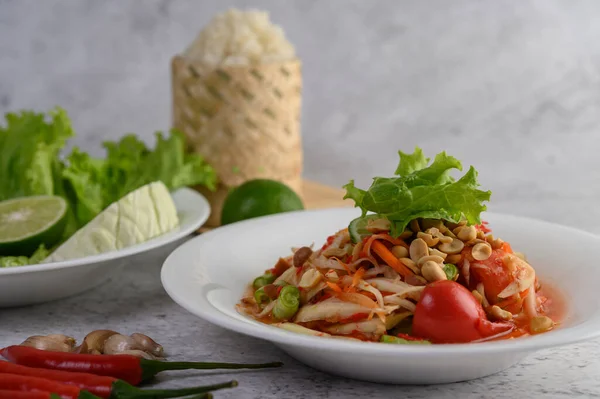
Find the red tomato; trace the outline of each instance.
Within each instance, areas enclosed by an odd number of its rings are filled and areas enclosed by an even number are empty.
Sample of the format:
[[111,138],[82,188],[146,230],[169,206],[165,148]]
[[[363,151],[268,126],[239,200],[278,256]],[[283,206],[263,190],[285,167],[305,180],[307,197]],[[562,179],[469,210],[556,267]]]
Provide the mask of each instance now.
[[483,283],[486,297],[491,304],[496,304],[498,301],[498,295],[515,279],[504,265],[502,259],[508,253],[500,248],[492,251],[491,256],[484,261],[476,261],[469,257],[471,263],[470,270],[470,288],[475,289],[478,283]]
[[452,281],[445,280],[429,284],[423,291],[414,313],[412,331],[412,335],[426,339],[436,343],[464,343],[495,335],[512,329],[514,325],[507,323],[493,323],[488,320],[482,307],[470,292],[464,286]]

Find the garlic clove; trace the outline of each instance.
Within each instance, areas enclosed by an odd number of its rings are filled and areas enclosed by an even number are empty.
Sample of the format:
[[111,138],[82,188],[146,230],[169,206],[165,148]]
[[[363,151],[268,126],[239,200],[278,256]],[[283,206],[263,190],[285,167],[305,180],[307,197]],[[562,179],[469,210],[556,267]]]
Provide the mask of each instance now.
[[76,349],[77,353],[104,353],[105,342],[112,336],[119,334],[118,332],[110,330],[96,330],[89,333],[84,339],[81,345]]
[[69,346],[71,349],[75,346],[76,342],[75,338],[62,334],[51,334],[46,336],[49,338],[65,344]]
[[164,350],[163,346],[159,344],[147,335],[139,333],[134,333],[130,335],[134,340],[138,342],[145,351],[150,353],[155,356],[161,357],[164,356]]
[[69,352],[72,350],[72,346],[68,343],[62,342],[56,339],[50,338],[47,336],[31,336],[24,341],[19,345],[23,346],[32,347],[37,349],[49,351],[64,352]]
[[134,338],[120,334],[115,334],[107,339],[104,345],[104,354],[120,354],[126,351],[133,350],[143,350],[143,348]]

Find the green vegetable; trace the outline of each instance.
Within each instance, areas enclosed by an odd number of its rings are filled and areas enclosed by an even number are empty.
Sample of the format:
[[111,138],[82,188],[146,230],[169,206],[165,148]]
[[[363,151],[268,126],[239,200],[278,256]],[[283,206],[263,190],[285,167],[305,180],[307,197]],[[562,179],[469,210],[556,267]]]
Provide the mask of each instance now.
[[253,288],[258,289],[266,285],[271,284],[275,281],[276,277],[274,274],[268,272],[256,278],[253,283]]
[[47,114],[24,111],[17,113],[5,113],[5,126],[0,126],[0,200],[37,195],[62,195],[64,192],[61,173],[63,166],[58,157],[59,153],[66,143],[68,139],[74,135],[69,118],[64,110],[57,108]]
[[154,150],[150,150],[135,135],[126,135],[118,142],[104,142],[107,153],[106,160],[95,159],[75,148],[67,158],[67,166],[63,173],[73,198],[77,219],[81,225],[87,223],[104,208],[130,192],[144,185],[160,180],[171,190],[184,186],[203,185],[211,189],[215,189],[216,179],[215,171],[198,155],[185,153],[183,134],[171,129],[171,135],[166,139],[160,132],[156,134],[157,142]]
[[40,245],[40,247],[33,253],[31,257],[21,256],[6,256],[0,257],[0,268],[5,267],[11,267],[38,264],[48,256],[50,252],[46,249],[44,245]]
[[295,315],[298,310],[300,301],[300,293],[297,287],[291,285],[287,285],[282,288],[280,292],[276,303],[273,309],[273,316],[277,319],[281,320],[285,320],[289,319]]
[[443,269],[445,273],[448,280],[455,281],[458,277],[458,271],[457,267],[453,264],[444,264]]
[[393,336],[389,335],[383,335],[380,340],[380,342],[384,343],[408,345],[430,345],[431,343],[430,341],[424,340],[408,340]]
[[367,236],[373,234],[366,229],[366,228],[370,220],[381,219],[381,216],[374,214],[376,215],[368,215],[364,217],[359,217],[351,221],[348,228],[349,232],[352,242],[356,244],[360,242]]
[[[75,135],[65,109],[57,108],[45,114],[28,111],[6,114],[4,126],[0,121],[0,201],[19,197],[39,195],[54,195],[64,197],[69,204],[66,225],[60,241],[64,241],[108,206],[133,190],[152,182],[161,181],[171,190],[184,186],[202,185],[214,190],[216,183],[215,170],[199,155],[186,153],[184,135],[172,129],[167,137],[157,132],[157,143],[154,149],[150,149],[132,134],[124,136],[120,141],[103,143],[108,155],[103,159],[93,158],[75,147],[63,160],[60,156],[66,145],[68,139]],[[13,257],[2,262],[12,264],[23,262],[22,258]]]
[[254,296],[255,300],[258,305],[260,305],[264,303],[270,302],[270,300],[269,296],[265,293],[264,288],[265,287],[261,287],[255,291]]
[[274,214],[305,209],[302,200],[290,187],[281,182],[268,179],[254,179],[246,182],[234,188],[230,191],[225,199],[221,213],[221,223],[224,225],[252,218]]
[[464,218],[471,224],[480,224],[480,215],[486,208],[483,202],[490,200],[491,192],[478,190],[477,171],[472,166],[458,181],[451,177],[450,173],[453,169],[462,170],[461,162],[443,152],[438,154],[431,165],[427,166],[429,161],[417,146],[413,154],[406,154],[400,151],[400,160],[396,173],[397,177],[386,178],[376,177],[368,190],[356,188],[353,180],[343,187],[347,190],[344,198],[351,198],[357,207],[361,208],[364,218],[370,211],[391,220],[391,236],[399,236],[411,220],[419,218],[444,219],[453,222],[457,222]]

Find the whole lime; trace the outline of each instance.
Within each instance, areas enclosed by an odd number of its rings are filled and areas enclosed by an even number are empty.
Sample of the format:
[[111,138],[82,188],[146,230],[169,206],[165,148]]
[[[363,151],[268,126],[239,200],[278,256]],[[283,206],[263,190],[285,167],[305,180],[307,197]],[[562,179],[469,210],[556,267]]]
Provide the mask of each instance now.
[[246,182],[230,191],[224,202],[221,215],[221,224],[224,225],[252,218],[279,213],[304,209],[303,203],[299,196],[291,189],[286,185],[277,181],[266,179],[254,179]]

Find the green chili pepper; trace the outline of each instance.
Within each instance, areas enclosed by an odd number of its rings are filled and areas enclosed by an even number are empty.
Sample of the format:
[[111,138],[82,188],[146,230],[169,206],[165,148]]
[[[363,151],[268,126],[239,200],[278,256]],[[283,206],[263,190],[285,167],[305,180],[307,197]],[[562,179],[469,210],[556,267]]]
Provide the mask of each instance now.
[[260,305],[263,303],[267,303],[271,300],[264,290],[264,287],[261,287],[255,291],[254,296],[255,300],[258,305]]
[[277,319],[281,320],[285,320],[289,319],[295,315],[298,310],[300,301],[300,292],[297,287],[291,285],[287,285],[282,288],[280,292],[276,303],[273,309],[273,316]]
[[432,343],[426,340],[408,340],[401,338],[389,335],[383,335],[380,340],[380,342],[384,343],[397,344],[406,344],[411,345],[415,344],[420,345],[429,345]]
[[457,267],[453,264],[444,264],[443,270],[445,273],[448,280],[455,281],[458,277],[458,271]]
[[270,284],[274,282],[276,278],[277,277],[273,274],[269,272],[268,272],[264,274],[263,275],[256,278],[253,283],[253,288],[258,289],[268,284]]

